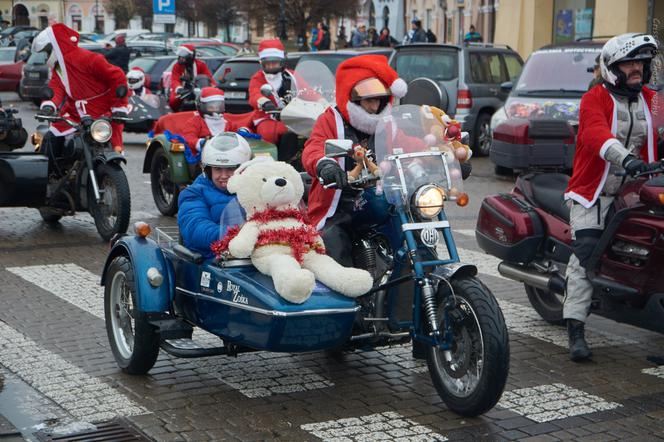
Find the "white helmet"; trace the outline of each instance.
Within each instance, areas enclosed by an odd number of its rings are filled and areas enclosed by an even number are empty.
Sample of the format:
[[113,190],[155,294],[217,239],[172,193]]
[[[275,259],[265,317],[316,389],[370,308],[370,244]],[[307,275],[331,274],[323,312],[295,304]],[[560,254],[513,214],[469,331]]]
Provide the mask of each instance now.
[[648,83],[651,75],[650,62],[657,52],[657,44],[655,38],[651,35],[636,33],[627,33],[612,38],[606,42],[601,51],[600,58],[600,69],[602,77],[610,86],[621,87],[626,86],[626,81],[625,74],[616,66],[621,62],[635,60],[644,60],[644,70],[642,82],[644,84]]
[[135,90],[139,89],[144,86],[145,79],[145,75],[143,71],[139,69],[134,68],[129,71],[126,76],[127,78],[128,85],[130,89]]
[[34,38],[32,43],[31,52],[45,52],[47,56],[46,64],[50,67],[54,66],[57,60],[55,52],[53,49],[53,43],[49,35],[50,26],[40,32]]
[[232,132],[223,132],[213,137],[204,144],[201,160],[201,165],[209,179],[208,167],[213,167],[234,168],[251,159],[252,152],[248,143],[243,137]]

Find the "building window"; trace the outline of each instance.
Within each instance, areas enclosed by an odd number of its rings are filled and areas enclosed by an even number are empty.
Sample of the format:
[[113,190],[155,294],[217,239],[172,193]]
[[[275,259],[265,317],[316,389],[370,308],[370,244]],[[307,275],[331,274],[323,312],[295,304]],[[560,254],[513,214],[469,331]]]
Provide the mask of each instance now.
[[432,15],[432,11],[431,9],[427,9],[426,11],[425,20],[425,24],[424,29],[431,29],[432,25],[431,23]]
[[82,16],[78,15],[74,15],[71,17],[72,23],[72,28],[75,30],[80,32],[82,29]]
[[388,27],[389,29],[389,14],[390,12],[388,7],[386,5],[383,9],[383,15],[382,13],[383,19],[383,27]]
[[166,23],[168,24],[164,24],[164,32],[170,33],[174,33],[175,31],[175,24],[171,23]]
[[99,33],[103,33],[105,32],[105,28],[104,17],[103,15],[96,15],[95,18],[95,32]]
[[553,37],[552,39],[554,44],[572,41],[579,39],[592,37],[593,23],[595,4],[595,0],[554,0],[553,29]]

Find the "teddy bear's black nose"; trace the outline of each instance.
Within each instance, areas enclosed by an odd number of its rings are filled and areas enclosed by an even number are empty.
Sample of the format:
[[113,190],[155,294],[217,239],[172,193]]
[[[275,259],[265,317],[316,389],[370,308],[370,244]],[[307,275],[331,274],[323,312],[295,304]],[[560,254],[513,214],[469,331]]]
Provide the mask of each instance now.
[[281,187],[286,186],[287,182],[284,178],[279,178],[275,180],[275,183],[276,185]]

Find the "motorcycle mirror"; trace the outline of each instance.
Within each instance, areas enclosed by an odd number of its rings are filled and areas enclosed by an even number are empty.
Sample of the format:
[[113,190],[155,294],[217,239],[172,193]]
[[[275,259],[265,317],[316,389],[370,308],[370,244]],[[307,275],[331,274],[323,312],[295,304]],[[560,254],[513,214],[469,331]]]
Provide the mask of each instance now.
[[325,156],[328,158],[335,158],[347,156],[351,154],[353,150],[353,144],[352,140],[344,139],[329,139],[325,141]]
[[49,100],[53,98],[54,94],[53,90],[49,87],[45,86],[40,89],[40,94],[43,99]]
[[512,90],[513,86],[513,82],[511,81],[508,81],[501,83],[500,86],[501,91],[506,92],[508,92]]
[[260,91],[262,95],[268,98],[270,98],[273,94],[273,90],[272,86],[268,84],[265,84],[261,86]]
[[469,145],[468,144],[470,140],[469,132],[465,131],[466,132],[461,132],[461,138],[460,142],[463,144]]
[[123,85],[121,85],[116,88],[116,97],[121,98],[123,98],[127,96],[128,90],[127,86]]

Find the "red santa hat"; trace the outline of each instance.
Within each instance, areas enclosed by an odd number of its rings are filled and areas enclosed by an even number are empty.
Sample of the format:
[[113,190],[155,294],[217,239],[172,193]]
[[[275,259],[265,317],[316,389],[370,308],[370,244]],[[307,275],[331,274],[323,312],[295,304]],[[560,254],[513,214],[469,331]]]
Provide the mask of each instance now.
[[354,86],[361,81],[372,78],[377,78],[391,93],[393,97],[402,98],[407,93],[407,85],[403,79],[399,78],[397,72],[388,65],[387,58],[381,55],[362,55],[348,59],[341,63],[337,69],[336,78],[336,99],[337,105],[343,116],[347,120],[349,120],[347,109],[347,104],[350,99],[351,92]]
[[189,44],[183,44],[178,47],[176,51],[176,55],[179,57],[186,57],[190,55],[194,55],[195,51],[195,47],[193,45]]
[[216,87],[206,87],[201,90],[200,99],[201,102],[206,102],[218,100],[224,100],[224,92]]
[[267,58],[285,58],[285,49],[282,43],[279,39],[270,39],[261,41],[258,48],[258,54],[260,59]]

